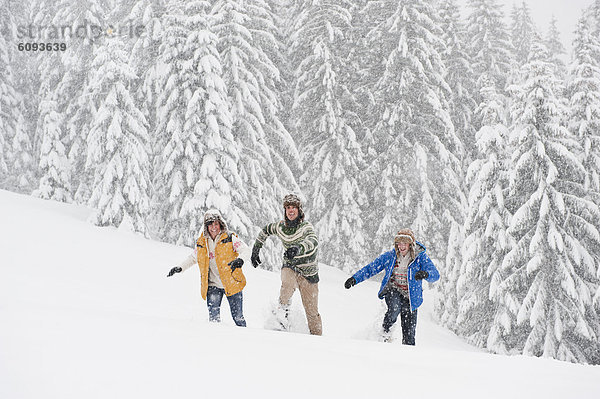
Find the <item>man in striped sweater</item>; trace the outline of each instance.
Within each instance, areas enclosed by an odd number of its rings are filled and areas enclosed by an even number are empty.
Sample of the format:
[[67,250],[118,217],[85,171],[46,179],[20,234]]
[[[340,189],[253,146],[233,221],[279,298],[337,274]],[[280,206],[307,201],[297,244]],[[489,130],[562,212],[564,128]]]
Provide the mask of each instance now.
[[317,256],[318,250],[318,240],[311,223],[304,221],[304,215],[300,198],[293,194],[288,194],[283,198],[284,220],[269,224],[262,229],[254,245],[251,259],[254,267],[261,263],[259,253],[267,238],[271,235],[276,235],[282,242],[284,247],[283,262],[281,270],[281,285],[279,301],[279,312],[284,320],[280,320],[284,328],[287,326],[287,317],[292,296],[296,289],[299,289],[311,335],[322,335],[322,324],[321,317],[318,311],[318,281],[319,283]]

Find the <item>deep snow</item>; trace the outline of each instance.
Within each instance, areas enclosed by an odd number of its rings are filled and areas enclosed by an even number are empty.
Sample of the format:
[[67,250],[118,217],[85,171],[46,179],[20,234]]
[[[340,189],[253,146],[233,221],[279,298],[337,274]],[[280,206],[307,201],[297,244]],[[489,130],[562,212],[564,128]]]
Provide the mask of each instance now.
[[404,347],[397,341],[390,344],[378,342],[375,333],[385,308],[376,295],[378,282],[368,281],[348,291],[342,287],[347,276],[340,270],[321,265],[320,304],[325,336],[308,336],[299,296],[295,293],[292,317],[296,333],[285,333],[268,330],[270,307],[275,303],[279,288],[279,274],[243,266],[249,283],[244,291],[244,307],[248,329],[234,327],[226,300],[222,303],[222,324],[208,324],[206,307],[199,295],[198,268],[167,278],[166,272],[189,254],[190,249],[156,242],[113,228],[97,228],[86,221],[91,211],[85,207],[49,202],[0,190],[0,398],[207,398],[211,397],[352,398],[379,397],[404,398],[600,398],[600,368],[545,359],[491,355],[470,346],[433,322],[431,307],[434,291],[427,290],[419,315],[416,347]]

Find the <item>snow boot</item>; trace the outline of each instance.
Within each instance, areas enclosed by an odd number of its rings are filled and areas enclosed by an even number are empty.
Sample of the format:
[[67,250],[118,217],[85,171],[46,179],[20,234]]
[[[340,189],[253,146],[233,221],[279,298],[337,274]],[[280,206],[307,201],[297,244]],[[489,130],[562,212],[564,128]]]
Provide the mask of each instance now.
[[277,325],[277,329],[281,331],[288,331],[290,326],[289,317],[289,306],[283,306],[279,305],[274,311],[274,314]]
[[393,336],[391,332],[392,331],[382,331],[380,339],[382,341],[380,342],[391,343],[393,342]]

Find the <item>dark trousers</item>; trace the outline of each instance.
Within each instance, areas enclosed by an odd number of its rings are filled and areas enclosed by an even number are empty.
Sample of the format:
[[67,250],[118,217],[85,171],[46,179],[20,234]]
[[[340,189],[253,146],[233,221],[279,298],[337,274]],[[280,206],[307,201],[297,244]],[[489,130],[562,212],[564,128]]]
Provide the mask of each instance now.
[[[220,308],[223,297],[225,293],[225,289],[209,286],[207,293],[207,303],[209,314],[209,321],[214,322],[220,322]],[[241,290],[239,293],[227,297],[232,317],[237,326],[246,327],[246,322],[243,315],[243,308],[242,310],[243,298]]]
[[417,319],[417,310],[411,312],[409,299],[405,297],[397,289],[390,289],[384,296],[388,308],[383,321],[383,330],[387,333],[400,315],[401,319],[402,335],[402,343],[406,345],[415,345],[415,338]]

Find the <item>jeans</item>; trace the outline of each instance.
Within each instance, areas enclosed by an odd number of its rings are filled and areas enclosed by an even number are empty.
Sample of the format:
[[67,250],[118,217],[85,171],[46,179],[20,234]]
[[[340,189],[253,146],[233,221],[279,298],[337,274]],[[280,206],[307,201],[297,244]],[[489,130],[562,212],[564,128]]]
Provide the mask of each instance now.
[[402,337],[402,343],[406,345],[415,345],[415,338],[417,319],[417,310],[413,311],[410,310],[410,303],[409,299],[405,297],[397,289],[390,289],[384,296],[388,308],[383,321],[383,330],[387,333],[400,315],[401,319]]
[[[207,305],[209,313],[209,321],[214,322],[220,322],[220,308],[223,297],[225,293],[224,289],[209,285],[207,295]],[[244,318],[242,306],[243,300],[242,292],[241,291],[233,295],[227,297],[233,320],[237,326],[246,327],[246,322]]]

